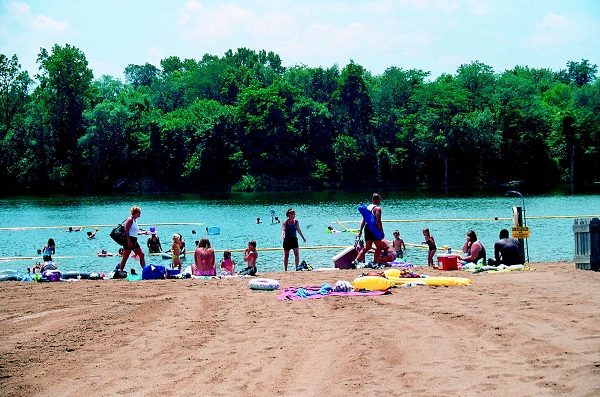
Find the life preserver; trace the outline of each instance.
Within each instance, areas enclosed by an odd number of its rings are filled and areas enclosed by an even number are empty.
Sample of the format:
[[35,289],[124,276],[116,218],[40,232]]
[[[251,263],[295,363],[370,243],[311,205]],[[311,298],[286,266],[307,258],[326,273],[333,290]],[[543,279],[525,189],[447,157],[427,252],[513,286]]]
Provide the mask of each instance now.
[[383,237],[383,232],[378,228],[374,214],[364,204],[358,205],[358,210],[362,216],[367,226],[373,234],[377,240],[381,240]]
[[254,279],[249,282],[249,288],[255,290],[272,290],[279,289],[280,285],[278,281],[273,279],[264,279],[260,278],[262,279]]

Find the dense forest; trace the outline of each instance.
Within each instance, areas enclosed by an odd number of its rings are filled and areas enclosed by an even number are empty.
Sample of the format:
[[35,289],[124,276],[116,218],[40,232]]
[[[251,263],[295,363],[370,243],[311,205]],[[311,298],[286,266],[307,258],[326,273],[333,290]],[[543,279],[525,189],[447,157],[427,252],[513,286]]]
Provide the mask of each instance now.
[[492,67],[476,61],[460,66],[456,72],[431,79],[427,71],[390,66],[382,75],[374,75],[352,61],[344,67],[284,67],[277,53],[240,48],[221,57],[206,54],[201,60],[168,57],[156,65],[128,65],[124,71],[125,81],[105,75],[95,79],[83,52],[69,44],[41,50],[37,59],[39,73],[33,77],[21,69],[17,56],[0,55],[0,145],[1,181],[5,193],[97,193],[117,191],[233,191],[435,186],[494,186],[517,180],[534,185],[565,183],[591,183],[600,180],[600,80],[596,79],[597,67],[586,60],[568,62],[565,70],[535,69],[521,65],[497,74]]

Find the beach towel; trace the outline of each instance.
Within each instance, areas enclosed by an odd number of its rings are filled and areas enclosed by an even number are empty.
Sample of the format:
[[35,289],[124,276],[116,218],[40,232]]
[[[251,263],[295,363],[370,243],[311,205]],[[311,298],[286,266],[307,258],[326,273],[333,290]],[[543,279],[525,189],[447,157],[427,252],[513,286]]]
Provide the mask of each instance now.
[[368,296],[390,294],[392,293],[389,291],[380,291],[352,292],[336,292],[327,284],[322,285],[324,286],[288,287],[284,288],[282,292],[277,299],[280,300],[299,300],[311,298],[316,299],[328,296]]

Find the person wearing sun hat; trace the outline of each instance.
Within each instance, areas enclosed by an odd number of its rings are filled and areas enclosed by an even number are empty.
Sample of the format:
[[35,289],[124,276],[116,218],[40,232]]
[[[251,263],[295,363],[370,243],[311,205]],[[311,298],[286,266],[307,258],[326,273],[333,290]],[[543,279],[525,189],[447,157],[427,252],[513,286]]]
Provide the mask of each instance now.
[[158,253],[162,252],[162,248],[159,237],[158,236],[155,228],[151,226],[150,230],[151,234],[147,241],[147,246],[149,250],[150,253]]

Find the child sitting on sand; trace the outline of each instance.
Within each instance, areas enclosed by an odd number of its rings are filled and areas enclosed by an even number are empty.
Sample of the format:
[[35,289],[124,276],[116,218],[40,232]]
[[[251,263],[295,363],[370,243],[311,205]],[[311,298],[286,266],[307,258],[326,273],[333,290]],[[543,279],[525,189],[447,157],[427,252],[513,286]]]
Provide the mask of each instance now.
[[250,240],[247,247],[244,252],[244,261],[247,262],[247,268],[240,272],[241,275],[248,275],[255,276],[257,271],[256,265],[256,261],[258,256],[258,253],[256,249],[256,240]]
[[235,262],[231,257],[231,253],[229,250],[225,250],[223,254],[224,258],[221,263],[221,268],[222,272],[231,275],[233,275],[235,271]]

